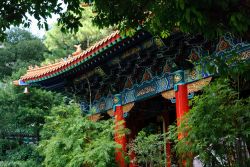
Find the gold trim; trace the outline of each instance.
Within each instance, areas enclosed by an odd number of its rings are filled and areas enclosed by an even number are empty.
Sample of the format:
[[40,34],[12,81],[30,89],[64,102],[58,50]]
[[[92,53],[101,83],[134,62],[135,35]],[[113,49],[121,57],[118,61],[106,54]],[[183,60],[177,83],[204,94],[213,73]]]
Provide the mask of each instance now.
[[175,93],[174,90],[169,90],[161,93],[162,97],[166,99],[170,99],[175,97]]
[[91,120],[95,122],[99,120],[101,118],[101,114],[93,114],[95,115],[90,115],[88,118]]
[[123,106],[123,112],[126,113],[128,112],[133,108],[134,104],[135,103],[129,103]]
[[107,111],[108,115],[111,117],[115,116],[114,115],[114,113],[113,109],[111,109]]
[[[129,103],[123,106],[123,112],[126,113],[128,112],[133,108],[134,104],[135,103]],[[111,109],[107,111],[108,115],[112,117],[114,116],[114,112],[113,109]]]
[[188,84],[188,93],[191,93],[196,92],[200,90],[202,90],[202,88],[208,85],[211,81],[212,77],[209,77],[204,79]]
[[[198,81],[190,83],[187,85],[188,91],[188,93],[191,93],[196,92],[200,90],[202,90],[203,87],[208,85],[211,81],[212,77],[207,77],[209,78],[202,79]],[[161,93],[162,97],[166,99],[170,99],[175,97],[175,93],[174,90],[169,90]]]

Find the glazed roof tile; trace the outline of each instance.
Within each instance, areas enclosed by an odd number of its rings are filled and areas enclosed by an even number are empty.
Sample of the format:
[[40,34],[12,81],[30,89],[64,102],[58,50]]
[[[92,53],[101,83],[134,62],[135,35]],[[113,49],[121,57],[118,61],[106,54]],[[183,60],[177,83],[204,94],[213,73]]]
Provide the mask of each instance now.
[[[91,57],[91,55],[98,53],[101,49],[106,48],[106,46],[110,46],[110,44],[122,37],[119,35],[119,31],[116,31],[114,32],[105,38],[95,43],[95,44],[84,51],[80,53],[78,53],[74,56],[69,57],[61,60],[53,64],[51,64],[39,67],[33,67],[29,69],[25,75],[20,78],[23,81],[27,82],[35,80],[38,80],[43,78],[52,76],[58,74],[59,72],[66,71],[68,67],[70,67],[74,65],[76,65]],[[14,82],[15,85],[18,82]]]

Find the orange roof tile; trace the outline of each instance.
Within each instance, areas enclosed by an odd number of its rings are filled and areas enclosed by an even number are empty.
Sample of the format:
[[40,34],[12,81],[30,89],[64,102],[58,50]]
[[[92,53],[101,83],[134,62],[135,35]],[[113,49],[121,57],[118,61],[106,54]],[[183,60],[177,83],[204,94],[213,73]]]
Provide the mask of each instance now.
[[53,64],[43,66],[39,67],[32,68],[28,70],[26,74],[20,78],[22,80],[26,82],[26,81],[35,80],[48,76],[50,76],[60,71],[62,71],[68,67],[73,65],[87,58],[94,53],[98,52],[101,49],[113,42],[121,37],[119,33],[119,31],[116,31],[114,32],[105,38],[97,42],[92,46],[87,49],[81,53],[74,56],[69,57],[65,59],[60,60],[60,61]]

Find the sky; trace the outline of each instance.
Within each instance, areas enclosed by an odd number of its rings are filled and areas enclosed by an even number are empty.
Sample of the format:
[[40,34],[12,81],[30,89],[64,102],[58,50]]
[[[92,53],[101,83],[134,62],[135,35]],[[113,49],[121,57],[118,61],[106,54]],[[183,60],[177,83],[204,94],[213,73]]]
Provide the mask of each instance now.
[[[37,25],[38,21],[32,16],[28,16],[29,19],[31,19],[31,26],[27,29],[33,34],[41,38],[43,37],[46,31],[45,29],[39,29]],[[58,18],[59,18],[59,15],[54,15],[53,13],[52,18],[48,18],[47,21],[49,25],[49,29],[53,24],[54,23],[56,23]]]
[[[37,25],[38,21],[32,16],[31,17],[28,13],[27,15],[28,17],[31,21],[31,26],[27,29],[33,33],[31,34],[33,34],[41,38],[43,37],[46,31],[45,29],[39,29]],[[59,15],[52,14],[52,17],[51,18],[47,18],[47,22],[49,26],[50,29],[51,27],[53,24],[54,23],[56,23],[58,18],[59,18]],[[67,9],[67,5],[62,1],[64,0],[57,0],[59,1],[57,2],[62,4],[61,8],[62,6],[63,10],[62,12],[65,12]]]

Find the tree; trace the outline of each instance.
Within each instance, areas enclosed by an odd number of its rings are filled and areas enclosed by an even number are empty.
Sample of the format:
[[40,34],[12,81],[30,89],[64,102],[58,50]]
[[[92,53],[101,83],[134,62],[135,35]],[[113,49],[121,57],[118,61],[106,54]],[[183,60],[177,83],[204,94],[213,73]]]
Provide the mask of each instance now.
[[[60,134],[60,140],[57,142],[66,141],[68,136],[63,136],[64,128],[69,128],[67,134],[71,134],[72,140],[76,143],[68,155],[65,159],[69,158],[74,155],[73,160],[68,163],[69,166],[78,165],[82,163],[92,166],[114,166],[114,152],[116,145],[113,140],[112,131],[112,126],[110,121],[96,124],[81,116],[79,109],[71,105],[65,109],[69,110],[68,114],[72,114],[69,118],[64,121],[58,117],[57,113],[53,113],[54,110],[59,110],[65,107],[64,100],[61,95],[47,91],[33,88],[30,89],[31,94],[23,94],[23,89],[14,86],[10,84],[13,78],[18,79],[24,71],[23,67],[30,65],[39,64],[44,60],[44,51],[46,49],[41,40],[35,37],[27,31],[17,28],[13,28],[8,31],[6,40],[3,47],[0,51],[0,65],[2,69],[1,77],[5,79],[1,81],[0,94],[0,110],[1,114],[0,123],[0,166],[7,166],[5,167],[16,166],[26,167],[33,166],[40,166],[44,158],[36,152],[36,145],[29,144],[40,142],[40,132],[45,120],[45,116],[49,115],[57,120],[67,123],[67,127],[63,123],[56,129],[49,129],[48,125],[55,120],[48,121],[47,132],[52,135],[46,139],[53,141],[48,147],[44,148],[45,161],[44,164],[51,165],[47,160],[47,153],[50,149],[49,147],[55,148],[53,140],[55,134]],[[76,35],[72,33],[65,35],[59,31],[62,27],[57,26],[55,30],[59,30],[54,34],[56,38],[52,35],[53,40],[50,46],[58,44],[58,48],[51,49],[56,52],[60,51],[61,47],[60,42],[61,37],[57,36],[59,33],[66,38],[68,46],[72,46],[76,43],[88,41],[89,44],[102,37],[103,34],[94,35],[98,32],[97,28],[92,26],[89,16],[85,16],[83,23],[87,28],[80,29]],[[81,135],[89,135],[89,138],[82,140],[84,148],[84,152],[79,152],[82,151],[77,144],[82,137]],[[82,132],[81,128],[85,125],[89,125],[88,134]],[[78,123],[81,121],[85,122],[79,126],[76,124],[69,124],[72,120]],[[58,54],[53,57],[66,56],[65,54]],[[85,157],[83,162],[79,156]],[[75,130],[79,132],[76,134],[72,134]],[[53,106],[57,106],[52,110],[52,114],[50,113]],[[92,141],[89,145],[87,139]],[[66,153],[62,149],[60,153]],[[99,153],[101,149],[103,151],[101,155]],[[47,136],[42,135],[43,139]],[[105,30],[100,32],[108,32]],[[55,132],[54,135],[50,132]],[[76,42],[74,38],[78,40]]]
[[0,76],[2,77],[6,76],[10,76],[11,75],[13,71],[12,72],[13,67],[12,69],[13,64],[16,60],[15,58],[15,54],[11,52],[4,48],[0,48]]
[[60,58],[65,57],[74,52],[75,52],[74,44],[75,45],[80,43],[83,50],[87,48],[94,43],[104,37],[108,35],[112,30],[107,28],[102,30],[98,29],[98,27],[93,25],[92,22],[92,18],[94,15],[92,12],[91,8],[84,8],[84,12],[82,13],[82,17],[79,22],[83,25],[74,33],[63,33],[61,30],[62,26],[54,25],[53,26],[50,30],[46,32],[45,37],[44,43],[45,45],[48,49],[50,53],[46,53],[46,58]]
[[238,167],[236,166],[246,167],[250,165],[249,153],[250,137],[249,139],[250,129],[250,115],[248,111],[250,110],[250,97],[238,99],[238,92],[234,91],[227,79],[218,79],[204,90],[203,94],[195,97],[192,101],[192,108],[182,121],[181,127],[178,132],[179,133],[185,134],[185,137],[179,141],[177,140],[176,150],[180,158],[188,160],[189,163],[193,158],[190,154],[197,156],[197,155],[204,165],[220,167]]
[[63,97],[58,94],[34,88],[30,90],[32,92],[29,94],[23,94],[23,89],[15,87],[9,84],[10,80],[7,84],[2,84],[0,91],[0,110],[1,114],[0,123],[0,166],[7,166],[5,167],[14,166],[28,167],[31,166],[39,166],[41,163],[41,157],[36,151],[36,146],[29,143],[37,143],[40,139],[40,131],[44,123],[45,116],[49,115],[50,109],[55,105],[60,105],[63,101]]
[[[214,74],[215,80],[214,82],[205,88],[201,95],[195,96],[192,101],[190,110],[181,121],[181,127],[176,130],[176,127],[172,128],[168,136],[173,139],[176,144],[176,150],[180,158],[188,160],[188,162],[192,161],[192,155],[197,156],[206,166],[217,166],[236,167],[240,166],[244,167],[250,165],[249,152],[250,140],[249,136],[250,132],[250,115],[248,111],[250,110],[249,85],[249,70],[250,65],[247,59],[242,59],[237,53],[230,53],[230,55],[226,55],[222,57],[211,55],[204,56],[201,61],[209,62],[206,66],[208,70]],[[181,140],[177,140],[177,134],[182,133],[185,137]]]
[[[9,1],[1,1],[0,4],[1,8],[0,13],[0,39],[3,39],[5,35],[4,31],[10,28],[11,25],[15,26],[19,26],[21,23],[25,27],[29,27],[31,22],[27,15],[34,16],[38,21],[38,25],[40,28],[44,28],[48,29],[47,18],[50,18],[54,14],[59,14],[60,16],[58,22],[64,25],[63,30],[69,29],[73,30],[77,30],[77,29],[81,24],[79,21],[81,17],[81,12],[82,8],[80,6],[80,0],[73,0],[75,1],[67,0],[63,1],[64,5],[56,0],[50,0],[46,1],[38,0],[40,1],[34,0],[25,1],[19,0],[15,1],[15,0]],[[66,11],[63,10],[65,5]]]
[[165,36],[174,31],[182,31],[182,32],[195,34],[199,33],[204,34],[208,37],[213,37],[229,32],[243,37],[247,34],[249,39],[249,31],[250,21],[249,17],[250,13],[250,5],[249,1],[243,0],[224,0],[222,1],[206,0],[199,1],[195,0],[183,1],[185,0],[154,0],[150,1],[146,0],[129,0],[125,1],[105,0],[95,0],[93,4],[95,11],[97,14],[94,19],[94,22],[101,27],[117,25],[123,30],[127,30],[131,28],[135,29],[139,26],[142,26],[154,33]]
[[165,156],[163,150],[164,150],[164,146],[163,135],[166,135],[164,134],[157,134],[147,133],[147,132],[144,127],[144,129],[143,130],[139,132],[135,139],[130,143],[129,144],[129,152],[131,153],[135,153],[136,156],[135,161],[138,165],[143,166],[147,166],[151,167],[156,166],[164,166],[165,161],[164,163]]
[[[174,31],[181,31],[187,33],[200,33],[204,34],[208,37],[212,37],[229,32],[244,37],[249,38],[249,31],[250,21],[248,17],[250,13],[250,4],[248,0],[222,0],[224,1],[204,0],[201,1],[193,0],[186,1],[182,0],[154,0],[150,1],[144,0],[129,0],[125,1],[105,0],[96,0],[89,4],[93,6],[95,14],[94,21],[99,27],[105,27],[118,25],[119,28],[127,31],[129,29],[135,29],[139,26],[143,26],[148,30],[154,33],[163,35],[163,37]],[[67,9],[64,13],[63,4],[55,0],[41,1],[29,0],[31,1],[15,1],[1,2],[0,23],[0,30],[1,38],[3,38],[4,32],[7,29],[12,25],[17,26],[22,24],[26,27],[29,27],[30,21],[26,15],[29,14],[35,17],[39,21],[38,23],[39,27],[48,27],[46,20],[49,17],[53,14],[59,14],[60,16],[58,23],[63,25],[61,30],[77,30],[79,26],[82,26],[80,21],[83,8],[80,6],[86,6],[82,1],[89,3],[89,0],[77,0],[75,1],[65,0],[64,3]]]
[[68,105],[63,105],[57,106],[53,108],[50,115],[46,117],[46,123],[44,126],[42,133],[43,140],[39,144],[39,150],[41,154],[45,157],[44,161],[44,165],[48,167],[65,167],[63,166],[76,167],[84,166],[93,167],[98,167],[115,166],[114,153],[116,145],[113,139],[113,123],[110,121],[102,121],[94,122],[83,116],[81,114],[79,105],[72,103]]
[[[23,89],[17,88],[12,85],[6,84],[2,84],[0,91],[0,110],[3,117],[0,118],[0,124],[1,126],[0,133],[7,132],[16,132],[17,128],[19,128],[19,130],[23,130],[29,132],[38,132],[44,123],[44,115],[48,115],[51,107],[57,105],[63,102],[63,98],[58,94],[34,88],[29,91],[33,92],[29,94],[23,94]],[[34,134],[37,135],[39,134]]]
[[7,35],[5,42],[12,45],[22,41],[25,40],[31,40],[36,39],[38,38],[33,35],[28,31],[20,28],[14,27],[6,31],[6,35]]
[[8,76],[10,76],[12,73],[17,71],[23,68],[33,64],[37,64],[44,60],[44,56],[43,55],[46,48],[40,39],[34,36],[29,32],[25,30],[18,28],[11,28],[7,33],[7,38],[3,48],[0,48],[0,77],[2,78]]

